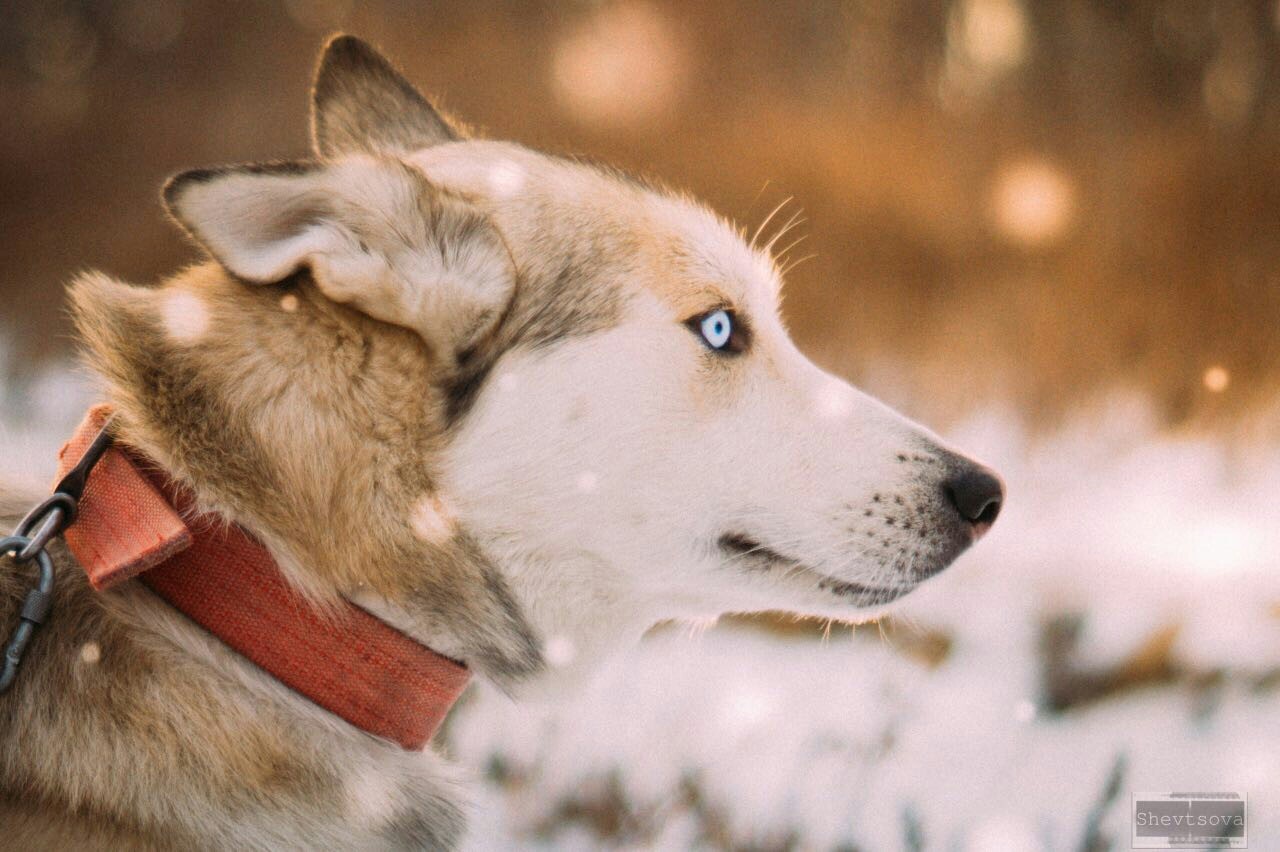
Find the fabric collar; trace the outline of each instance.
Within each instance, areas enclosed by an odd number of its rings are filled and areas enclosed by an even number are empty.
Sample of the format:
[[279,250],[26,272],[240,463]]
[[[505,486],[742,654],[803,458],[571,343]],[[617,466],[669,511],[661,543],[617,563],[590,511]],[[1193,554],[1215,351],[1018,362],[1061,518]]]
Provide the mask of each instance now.
[[[413,750],[425,747],[467,685],[470,671],[463,665],[434,651],[351,603],[320,609],[303,597],[287,580],[268,550],[247,531],[214,515],[195,513],[191,494],[138,453],[117,443],[108,450],[91,473],[74,524],[65,531],[65,542],[87,574],[91,586],[100,593],[134,577],[181,613],[294,691],[359,728]],[[75,464],[112,413],[108,405],[94,406],[59,454],[60,476]]]

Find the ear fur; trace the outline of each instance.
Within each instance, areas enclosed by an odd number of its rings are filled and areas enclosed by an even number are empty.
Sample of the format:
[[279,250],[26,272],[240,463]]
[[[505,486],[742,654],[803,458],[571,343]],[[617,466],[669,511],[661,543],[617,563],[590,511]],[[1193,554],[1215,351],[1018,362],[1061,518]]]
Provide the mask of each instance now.
[[321,252],[336,250],[341,233],[322,224],[335,218],[334,202],[326,191],[328,182],[321,167],[316,163],[288,162],[190,170],[170,178],[162,192],[167,209],[186,231],[232,273],[252,283],[270,283],[284,279]]
[[430,102],[369,44],[353,36],[339,34],[324,49],[317,69],[313,91],[311,120],[313,148],[318,156],[330,158],[352,153],[379,153],[401,155],[438,144],[462,138],[462,134],[432,106]]
[[497,324],[516,287],[514,266],[506,245],[488,218],[465,201],[429,183],[423,175],[396,160],[352,157],[333,163],[287,163],[189,171],[174,177],[165,187],[164,198],[172,215],[231,273],[249,282],[271,283],[308,268],[323,294],[378,319],[415,330],[444,359],[473,348]]

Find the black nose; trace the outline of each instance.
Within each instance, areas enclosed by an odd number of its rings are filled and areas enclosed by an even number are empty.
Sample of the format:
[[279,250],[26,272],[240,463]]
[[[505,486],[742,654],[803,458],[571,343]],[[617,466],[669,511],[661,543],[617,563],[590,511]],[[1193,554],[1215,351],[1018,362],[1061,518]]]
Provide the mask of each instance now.
[[992,471],[976,465],[967,465],[944,482],[943,488],[947,498],[965,520],[973,525],[978,535],[984,533],[996,519],[1000,510],[1004,494],[1003,482]]

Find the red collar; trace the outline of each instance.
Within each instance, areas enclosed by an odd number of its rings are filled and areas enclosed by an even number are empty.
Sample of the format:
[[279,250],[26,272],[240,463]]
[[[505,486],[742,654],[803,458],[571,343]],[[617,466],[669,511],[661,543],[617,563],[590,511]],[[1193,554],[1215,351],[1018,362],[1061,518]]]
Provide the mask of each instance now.
[[[470,679],[466,667],[429,649],[355,605],[346,602],[332,612],[314,607],[288,582],[267,549],[243,529],[213,516],[193,513],[191,495],[177,483],[118,444],[107,451],[90,475],[74,524],[65,531],[66,543],[99,592],[133,577],[241,655],[295,691],[361,729],[415,750],[425,747]],[[76,463],[111,414],[108,406],[95,406],[60,453],[60,475]]]

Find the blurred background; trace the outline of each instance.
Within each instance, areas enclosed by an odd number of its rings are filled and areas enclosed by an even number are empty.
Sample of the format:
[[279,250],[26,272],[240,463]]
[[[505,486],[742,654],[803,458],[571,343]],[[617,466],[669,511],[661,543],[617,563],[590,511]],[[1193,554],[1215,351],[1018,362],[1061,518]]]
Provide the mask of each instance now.
[[61,287],[89,265],[139,283],[155,280],[194,256],[157,203],[164,177],[192,165],[305,156],[308,81],[323,37],[340,28],[379,44],[423,88],[482,134],[609,161],[698,196],[751,231],[779,207],[766,232],[791,222],[785,316],[805,352],[990,461],[1009,479],[1010,505],[989,540],[882,623],[853,628],[772,618],[726,619],[712,629],[665,626],[603,679],[561,705],[528,709],[479,687],[451,723],[444,746],[483,780],[472,848],[947,849],[988,850],[1128,848],[1130,791],[1225,789],[1249,792],[1255,848],[1280,848],[1280,187],[1280,3],[1227,0],[921,0],[518,2],[148,0],[0,3],[0,398],[10,465],[41,476],[93,390],[74,364]]

